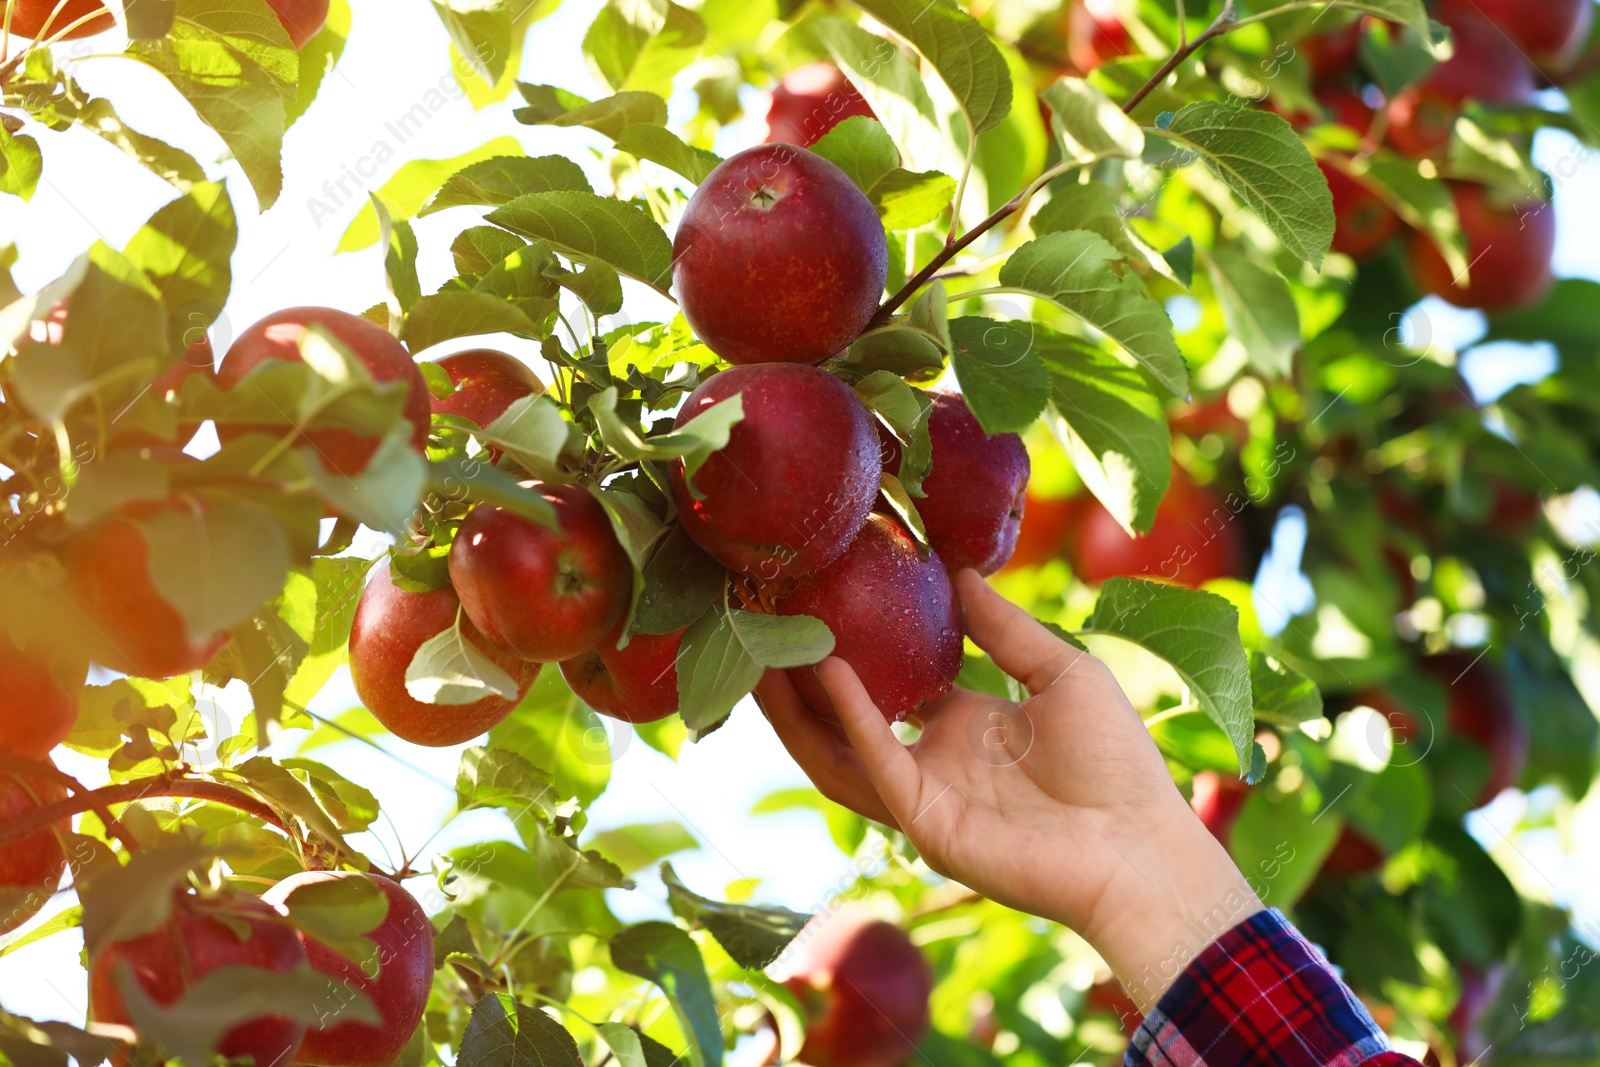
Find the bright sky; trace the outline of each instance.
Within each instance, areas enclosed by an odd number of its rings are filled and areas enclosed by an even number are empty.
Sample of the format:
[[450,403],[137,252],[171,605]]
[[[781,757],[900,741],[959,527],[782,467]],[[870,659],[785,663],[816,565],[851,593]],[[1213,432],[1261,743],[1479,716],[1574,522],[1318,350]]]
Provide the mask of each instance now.
[[[529,154],[566,154],[587,168],[601,190],[607,183],[585,145],[599,143],[586,131],[523,127],[511,120],[509,103],[476,114],[464,98],[453,99],[404,144],[386,126],[449,74],[447,37],[427,4],[354,0],[355,25],[348,50],[309,113],[290,131],[285,148],[286,188],[277,206],[262,216],[237,165],[215,163],[224,147],[160,78],[132,61],[108,57],[81,62],[74,72],[87,89],[111,97],[129,125],[187,148],[215,177],[227,176],[241,224],[232,298],[212,337],[220,353],[241,328],[268,312],[300,304],[324,304],[357,312],[383,299],[382,267],[375,250],[334,258],[338,238],[360,204],[346,200],[329,220],[307,204],[381,143],[397,154],[377,183],[408,158],[450,158],[497,137],[516,136]],[[707,847],[674,861],[689,886],[712,895],[736,879],[762,879],[757,899],[812,909],[851,873],[814,815],[749,816],[754,801],[773,790],[805,783],[752,705],[738,707],[730,724],[672,763],[622,729],[611,788],[590,813],[593,828],[664,819],[679,819]],[[17,282],[26,292],[52,279],[97,238],[119,247],[175,192],[90,133],[75,130],[60,134],[34,129],[45,149],[45,174],[32,204],[0,196],[0,241],[18,245]],[[427,750],[388,738],[392,759],[350,742],[316,754],[377,794],[411,850],[427,838],[450,809],[457,749]],[[0,984],[7,1010],[42,1019],[83,1020],[85,993],[75,933],[0,958]],[[591,97],[604,94],[584,66],[576,44],[598,6],[596,0],[568,0],[556,14],[532,27],[522,67],[523,81],[553,83]],[[1559,273],[1600,277],[1600,168],[1586,158],[1557,190]],[[466,216],[453,210],[417,221],[424,292],[450,276],[448,244]],[[1473,383],[1488,397],[1550,365],[1525,349],[1478,361]],[[1478,318],[1430,301],[1412,315],[1436,338],[1465,346],[1482,333]],[[1533,845],[1535,864],[1563,887],[1600,885],[1600,857],[1589,857],[1587,871],[1548,842]],[[646,872],[636,893],[612,893],[615,908],[626,918],[665,914],[659,883]],[[436,848],[509,832],[494,816],[476,815],[455,825]],[[332,715],[357,702],[342,670],[313,708]],[[1575,155],[1574,142],[1562,134],[1545,133],[1537,155],[1547,167]],[[660,316],[662,304],[632,288],[628,311],[635,320]],[[1501,825],[1513,825],[1521,801],[1506,797],[1511,807],[1490,811]],[[1591,810],[1585,840],[1600,840],[1600,810]],[[223,715],[236,724],[244,715],[239,701],[226,698]],[[508,339],[504,347],[537,363],[529,344]],[[62,768],[80,774],[93,765],[69,755]],[[759,105],[748,140],[761,137]],[[1600,907],[1592,900],[1590,918],[1600,922]],[[71,902],[58,897],[47,915]]]

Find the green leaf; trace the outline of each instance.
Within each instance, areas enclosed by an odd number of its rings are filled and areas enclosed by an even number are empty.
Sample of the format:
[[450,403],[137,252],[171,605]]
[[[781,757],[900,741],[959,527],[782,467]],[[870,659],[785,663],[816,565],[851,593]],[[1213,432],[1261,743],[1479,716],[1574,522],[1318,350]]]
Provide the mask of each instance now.
[[1210,100],[1186,105],[1175,114],[1167,127],[1154,130],[1192,153],[1258,215],[1289,251],[1318,269],[1331,243],[1335,223],[1327,182],[1299,136],[1284,118],[1265,110],[1233,107]]
[[836,361],[839,366],[858,372],[886,371],[902,377],[923,382],[935,378],[945,368],[945,355],[925,333],[905,323],[892,323],[887,326],[870,332],[858,338]]
[[499,81],[512,48],[512,14],[509,0],[433,0],[433,8],[448,32],[457,52],[478,75],[491,84]]
[[82,924],[83,909],[81,905],[74,905],[60,911],[49,919],[25,933],[10,939],[0,946],[0,959],[27,946],[44,940],[58,933],[80,928]]
[[514,303],[488,293],[465,291],[447,291],[421,297],[407,315],[401,338],[413,352],[420,353],[436,345],[460,337],[502,332],[533,338],[541,337],[543,331]]
[[1027,429],[1044,410],[1050,394],[1049,376],[1024,329],[1014,324],[971,315],[949,321],[952,344],[951,362],[966,401],[986,433],[1018,432]]
[[1335,6],[1375,15],[1383,19],[1410,27],[1429,39],[1432,35],[1432,27],[1422,0],[1338,0]]
[[319,557],[312,559],[312,575],[316,589],[315,625],[308,652],[297,668],[283,695],[288,709],[303,708],[331,677],[345,658],[345,650],[353,619],[370,565],[368,560],[357,558]]
[[1155,299],[1118,250],[1100,236],[1081,229],[1045,235],[1020,247],[999,270],[1000,284],[1033,293],[1060,306],[1117,341],[1162,386],[1175,396],[1187,394],[1188,372],[1174,338],[1171,323],[1162,304]]
[[484,808],[500,808],[512,813],[514,818],[529,811],[553,814],[559,798],[554,792],[552,779],[518,752],[498,747],[474,747],[463,751],[459,762],[455,789],[457,808],[461,812]]
[[1144,149],[1144,134],[1142,129],[1099,89],[1079,78],[1062,77],[1040,95],[1051,111],[1052,130],[1061,149],[1062,163],[1088,164],[1106,158],[1139,159]]
[[[501,136],[460,155],[446,159],[428,159],[412,160],[402,165],[373,195],[383,200],[393,219],[408,219],[416,216],[437,192],[441,196],[458,174],[469,171],[472,165],[490,161],[499,162],[505,157],[522,157],[520,142],[512,136]],[[369,247],[380,240],[380,227],[370,203],[354,218],[340,239],[337,252],[350,252]],[[560,172],[553,166],[550,173]]]
[[379,245],[385,249],[384,263],[391,332],[397,330],[403,319],[421,297],[421,289],[416,264],[419,249],[417,240],[408,220],[394,220],[381,200],[369,193],[369,203],[379,218],[380,232]]
[[589,405],[607,446],[625,461],[666,461],[681,459],[692,493],[694,475],[710,455],[726,446],[733,427],[743,420],[742,397],[737,394],[715,404],[672,432],[661,436],[643,437],[616,414],[617,390],[612,387],[591,398]]
[[1148,532],[1171,477],[1170,433],[1160,398],[1144,375],[1105,350],[1035,326],[1034,342],[1050,375],[1050,408],[1047,421],[1084,483],[1125,530]]
[[1280,275],[1263,267],[1238,247],[1218,246],[1205,260],[1211,282],[1229,331],[1229,343],[1240,345],[1250,363],[1266,377],[1286,377],[1290,372],[1294,356],[1302,346],[1299,317],[1290,288]]
[[661,165],[696,184],[703,181],[723,159],[713,153],[687,144],[665,127],[653,123],[637,122],[626,127],[616,139],[616,146],[618,150]]
[[1008,66],[986,31],[973,17],[951,0],[856,0],[858,5],[911,44],[929,60],[957,100],[974,136],[999,124],[1011,107],[1012,87]]
[[719,1015],[699,949],[688,934],[676,926],[661,922],[647,922],[624,928],[614,936],[610,945],[612,962],[619,970],[653,981],[667,997],[691,1046],[690,1053],[700,1067],[720,1067],[723,1061],[723,1046]]
[[649,866],[674,853],[700,848],[700,843],[678,821],[664,821],[628,825],[599,833],[589,840],[589,845],[616,864],[624,874],[630,874]]
[[316,98],[326,77],[338,63],[345,49],[351,29],[352,17],[348,0],[331,0],[328,15],[323,27],[301,52],[300,76],[296,86],[296,97],[287,107],[286,122],[290,127],[307,111]]
[[316,800],[309,788],[280,762],[263,756],[255,756],[232,770],[256,791],[276,806],[300,819],[314,833],[320,836],[342,853],[349,855],[355,854],[345,843],[337,826]]
[[31,200],[42,173],[43,162],[41,153],[36,139],[26,134],[14,133],[0,125],[0,191],[18,196],[25,201]]
[[1346,170],[1366,184],[1386,202],[1407,225],[1428,235],[1445,260],[1453,275],[1465,276],[1467,272],[1466,241],[1448,185],[1440,178],[1423,175],[1417,162],[1381,150],[1365,161],[1364,170],[1352,160],[1333,160],[1328,164]]
[[1248,654],[1255,715],[1258,720],[1288,726],[1316,720],[1323,715],[1323,697],[1316,684],[1304,675],[1273,657],[1253,649]]
[[1229,834],[1229,848],[1252,890],[1271,907],[1291,907],[1311,884],[1338,838],[1344,821],[1337,812],[1321,810],[1315,791],[1305,790],[1284,794],[1269,788],[1252,788]]
[[1528,151],[1509,138],[1492,133],[1470,117],[1463,115],[1456,119],[1449,145],[1449,172],[1452,178],[1479,181],[1523,197],[1532,196],[1545,201],[1550,199],[1550,179],[1534,165]]
[[188,194],[160,208],[124,247],[124,254],[162,293],[168,314],[168,335],[172,353],[180,357],[220,314],[230,292],[232,281],[230,262],[237,243],[237,224],[233,208],[224,186],[218,182],[193,185]]
[[889,231],[913,229],[935,221],[951,203],[956,189],[956,181],[948,175],[935,171],[914,172],[897,168],[886,175],[871,190],[869,197],[878,209],[884,228]]
[[515,477],[479,459],[458,456],[428,465],[427,487],[445,499],[461,501],[464,495],[466,501],[503,507],[514,514],[551,529],[558,528],[554,509],[540,493],[519,483]]
[[405,671],[405,687],[409,696],[422,703],[447,706],[471,704],[491,696],[514,702],[520,695],[518,683],[512,676],[469,640],[460,628],[459,622],[422,643]]
[[529,157],[518,155],[503,155],[473,162],[453,174],[423,202],[417,213],[420,217],[457,206],[498,206],[523,195],[551,191],[591,191],[588,179],[576,164],[562,156]]
[[907,58],[895,44],[841,18],[824,16],[810,19],[811,32],[872,109],[897,146],[904,164],[910,168],[928,170],[954,170],[962,164],[944,131],[940,118],[915,62]]
[[632,594],[622,624],[629,624],[644,589],[643,572],[651,553],[667,531],[667,526],[641,497],[614,485],[604,489],[591,486],[588,490],[603,507],[618,541],[629,558],[633,571]]
[[368,829],[380,814],[379,804],[370,791],[351,782],[324,764],[301,758],[286,758],[281,761],[282,765],[298,777],[302,778],[311,789],[319,804],[329,815],[341,832],[358,832]]
[[1187,288],[1192,274],[1192,262],[1187,273],[1182,273],[1162,255],[1133,232],[1123,213],[1118,190],[1103,182],[1091,182],[1058,186],[1052,191],[1051,198],[1030,220],[1030,226],[1036,235],[1072,230],[1084,230],[1097,233],[1143,271],[1155,272]]
[[1104,583],[1092,622],[1092,631],[1129,640],[1168,662],[1183,680],[1191,696],[1232,741],[1242,774],[1251,770],[1254,723],[1249,664],[1239,636],[1237,609],[1227,600],[1213,593],[1124,578],[1113,578]]
[[600,717],[584,705],[566,684],[558,670],[550,668],[544,670],[514,712],[489,732],[493,749],[505,749],[520,755],[530,764],[548,773],[560,798],[573,797],[583,804],[590,804],[605,790],[614,756]]
[[620,1067],[649,1067],[641,1040],[641,1034],[622,1022],[603,1022],[596,1025],[596,1031],[615,1057]]
[[92,131],[144,167],[181,191],[187,191],[192,185],[206,180],[205,172],[191,155],[159,139],[145,135],[123,123],[110,101],[100,98],[92,98],[75,111],[58,107],[69,120]]
[[210,501],[208,507],[192,511],[165,510],[133,521],[142,531],[148,546],[148,568],[153,587],[178,613],[191,637],[215,634],[250,616],[260,603],[273,599],[282,587],[290,564],[289,542],[282,526],[251,505],[220,498]]
[[869,193],[880,180],[899,167],[900,155],[893,139],[879,121],[863,116],[851,116],[839,123],[815,142],[810,150],[838,166],[863,193]]
[[519,1003],[508,994],[496,993],[487,996],[477,1002],[461,1039],[457,1067],[583,1067],[576,1042],[562,1026],[542,1010]]
[[400,535],[414,516],[429,478],[429,465],[412,445],[413,429],[408,425],[397,425],[387,432],[360,474],[349,476],[330,472],[318,461],[307,462],[305,476],[338,513],[361,522],[375,530]]
[[858,398],[888,426],[902,445],[899,468],[895,473],[899,483],[911,496],[924,497],[922,482],[932,467],[932,442],[927,428],[933,402],[927,392],[911,387],[902,378],[888,371],[875,371],[855,384],[853,388]]
[[735,704],[754,689],[766,669],[801,667],[819,662],[833,651],[833,638],[825,623],[805,615],[785,616],[767,615],[718,607],[709,611],[684,634],[677,665],[680,705],[685,723],[701,737],[725,720]]
[[165,36],[171,31],[177,12],[177,0],[124,0],[123,9],[127,23],[126,29],[130,39],[157,39]]
[[189,842],[145,849],[131,856],[125,864],[101,866],[89,871],[78,887],[83,907],[84,944],[91,957],[112,942],[134,939],[161,927],[172,914],[174,891],[184,885],[189,874],[214,862],[217,850]]
[[591,102],[585,98],[553,86],[519,83],[518,87],[528,106],[515,110],[514,117],[521,123],[532,125],[579,126],[593,129],[615,140],[634,123],[648,123],[664,127],[667,121],[666,102],[661,96],[651,92],[625,91]]
[[582,40],[583,53],[598,76],[612,91],[641,90],[667,97],[672,93],[672,78],[694,60],[706,39],[706,27],[699,15],[668,0],[607,0]]
[[647,634],[669,634],[685,628],[701,617],[722,595],[727,583],[727,574],[724,568],[696,545],[679,524],[673,523],[645,566],[643,587],[632,623],[634,631]]
[[572,426],[563,419],[560,410],[548,396],[533,395],[516,399],[492,424],[474,435],[484,442],[496,446],[537,477],[560,480],[564,477],[559,466],[559,457],[567,443]]
[[671,242],[653,218],[630,204],[584,192],[561,191],[523,195],[488,214],[487,221],[529,238],[549,241],[557,250],[580,259],[603,263],[664,293],[670,284],[672,256]]
[[782,907],[763,907],[718,902],[691,892],[677,877],[670,863],[662,863],[661,876],[668,891],[668,900],[674,914],[686,922],[700,924],[708,930],[736,963],[745,968],[760,970],[772,963],[801,931],[811,916]]
[[355,874],[296,885],[281,902],[295,927],[310,937],[332,948],[356,964],[376,964],[374,943],[364,936],[379,927],[388,915],[390,900],[372,879]]
[[176,20],[169,33],[174,36],[181,35],[185,25],[201,28],[222,38],[228,45],[254,62],[274,80],[286,103],[295,97],[295,86],[299,78],[299,56],[270,0],[178,0]]

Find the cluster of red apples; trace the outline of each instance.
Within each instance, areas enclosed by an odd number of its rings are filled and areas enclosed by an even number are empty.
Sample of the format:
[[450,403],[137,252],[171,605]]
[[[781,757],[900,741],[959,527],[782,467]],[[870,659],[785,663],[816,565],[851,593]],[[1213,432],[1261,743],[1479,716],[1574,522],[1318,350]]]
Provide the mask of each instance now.
[[[1406,228],[1397,213],[1364,176],[1363,159],[1381,144],[1407,157],[1428,161],[1449,179],[1446,157],[1456,119],[1470,101],[1489,106],[1531,104],[1540,86],[1560,82],[1586,38],[1593,18],[1594,0],[1552,0],[1520,4],[1512,0],[1436,0],[1429,14],[1450,28],[1454,52],[1420,80],[1387,99],[1363,75],[1358,62],[1365,33],[1399,33],[1398,26],[1380,26],[1372,15],[1302,39],[1294,46],[1306,64],[1321,113],[1285,115],[1297,128],[1330,122],[1353,131],[1362,143],[1352,152],[1328,150],[1319,163],[1329,185],[1337,220],[1333,249],[1360,261],[1377,256],[1391,240],[1402,240],[1404,257],[1418,288],[1458,306],[1496,313],[1537,304],[1550,287],[1556,224],[1553,209],[1536,190],[1510,191],[1468,180],[1448,181],[1466,243],[1465,258],[1471,269],[1462,277],[1452,270],[1430,235]],[[1066,22],[1070,60],[1085,73],[1109,60],[1137,52],[1114,0],[1072,0]]]
[[[6,7],[10,15],[9,32],[16,36],[31,38],[59,38],[63,40],[83,38],[108,31],[116,26],[114,19],[102,0],[14,0]],[[329,0],[265,0],[278,17],[295,48],[302,49],[323,27],[329,15]]]

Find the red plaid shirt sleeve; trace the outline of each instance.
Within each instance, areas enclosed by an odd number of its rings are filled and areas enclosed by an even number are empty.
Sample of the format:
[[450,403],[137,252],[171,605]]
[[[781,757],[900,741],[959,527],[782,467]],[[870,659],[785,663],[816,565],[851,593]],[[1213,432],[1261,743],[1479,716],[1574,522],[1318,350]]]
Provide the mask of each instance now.
[[1237,1067],[1248,1063],[1273,1067],[1397,1067],[1417,1062],[1390,1049],[1386,1036],[1323,955],[1276,910],[1266,910],[1239,924],[1205,949],[1182,974],[1140,1026],[1124,1058],[1125,1067]]

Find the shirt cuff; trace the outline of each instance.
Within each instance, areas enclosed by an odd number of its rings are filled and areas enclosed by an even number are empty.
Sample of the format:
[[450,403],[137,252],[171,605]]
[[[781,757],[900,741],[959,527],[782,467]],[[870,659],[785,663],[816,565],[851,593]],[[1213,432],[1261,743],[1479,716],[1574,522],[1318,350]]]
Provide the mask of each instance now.
[[1267,1064],[1277,1067],[1355,1067],[1390,1050],[1385,1035],[1319,950],[1306,940],[1276,909],[1263,911],[1237,925],[1206,948],[1181,975],[1139,1027],[1124,1058],[1125,1067],[1232,1067],[1243,1064]]

